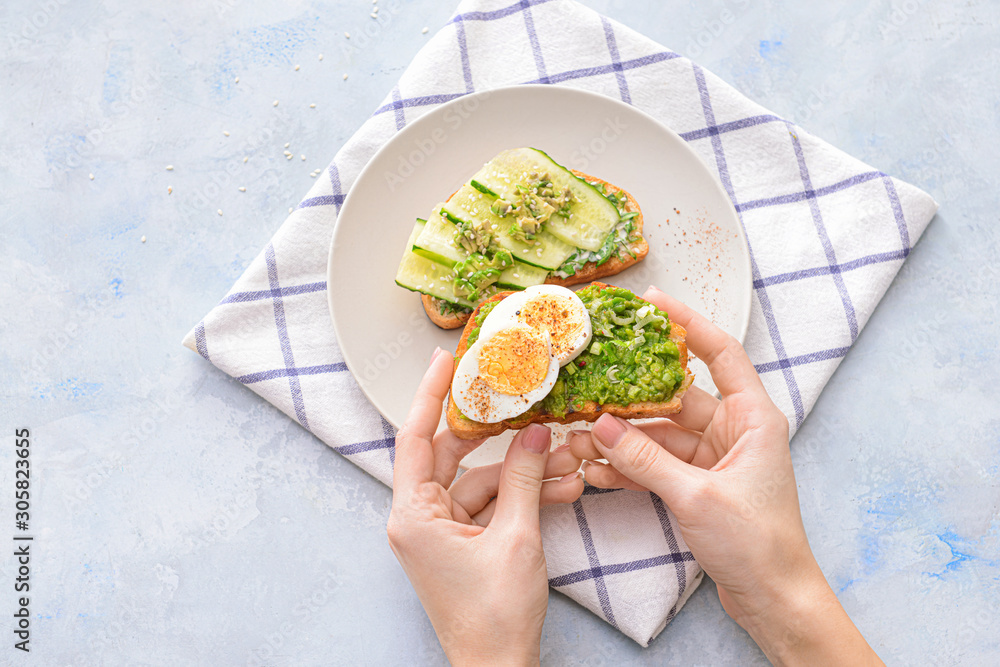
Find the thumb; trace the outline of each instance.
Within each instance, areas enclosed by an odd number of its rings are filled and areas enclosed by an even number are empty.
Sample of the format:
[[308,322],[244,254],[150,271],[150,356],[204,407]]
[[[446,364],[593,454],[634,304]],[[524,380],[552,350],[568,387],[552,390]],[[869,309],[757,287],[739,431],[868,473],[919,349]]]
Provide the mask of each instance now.
[[514,438],[508,450],[503,463],[494,517],[489,528],[518,528],[539,532],[540,493],[551,440],[551,432],[549,428],[536,424],[531,424],[519,432]]
[[631,480],[654,492],[671,505],[674,498],[690,488],[697,472],[692,466],[679,459],[650,438],[642,431],[623,419],[606,414],[598,418],[591,431],[592,440],[597,449],[612,466]]

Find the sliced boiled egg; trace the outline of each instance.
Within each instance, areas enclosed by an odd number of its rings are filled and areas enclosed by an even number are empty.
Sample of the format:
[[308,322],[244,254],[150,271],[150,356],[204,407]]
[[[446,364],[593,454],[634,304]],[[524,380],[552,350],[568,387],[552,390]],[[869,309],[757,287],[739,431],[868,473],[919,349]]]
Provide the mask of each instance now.
[[[452,383],[451,392],[457,406],[464,416],[481,423],[496,423],[522,414],[551,391],[558,379],[559,361],[553,354],[552,338],[547,330],[509,321],[508,325],[485,336],[481,330],[479,339],[465,353],[459,363]],[[484,324],[493,316],[491,312]]]
[[581,300],[572,290],[557,285],[537,285],[507,297],[494,308],[484,321],[480,329],[480,338],[487,337],[513,324],[524,324],[534,328],[548,331],[551,337],[552,353],[558,360],[560,366],[564,366],[577,357],[588,345],[592,337],[592,327],[589,313]]

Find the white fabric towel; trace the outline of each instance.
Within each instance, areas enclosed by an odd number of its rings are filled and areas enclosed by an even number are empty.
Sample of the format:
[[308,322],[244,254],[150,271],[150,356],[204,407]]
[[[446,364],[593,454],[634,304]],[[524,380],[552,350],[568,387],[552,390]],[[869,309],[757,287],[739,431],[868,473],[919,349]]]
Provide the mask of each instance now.
[[[570,0],[463,0],[451,21],[419,52],[383,104],[338,153],[328,169],[222,301],[186,336],[184,343],[289,415],[341,454],[386,484],[390,484],[395,431],[365,399],[345,365],[332,330],[326,296],[327,254],[339,207],[362,167],[385,142],[408,123],[442,103],[479,89],[522,83],[545,83],[583,88],[620,99],[652,115],[682,135],[719,178],[741,216],[753,255],[754,304],[746,346],[771,395],[797,429],[867,320],[937,208],[924,192],[873,169],[764,109],[688,59]],[[666,626],[702,580],[702,573],[680,537],[675,519],[655,495],[624,491],[603,492],[590,488],[576,504],[545,509],[543,528],[551,584],[644,646]]]

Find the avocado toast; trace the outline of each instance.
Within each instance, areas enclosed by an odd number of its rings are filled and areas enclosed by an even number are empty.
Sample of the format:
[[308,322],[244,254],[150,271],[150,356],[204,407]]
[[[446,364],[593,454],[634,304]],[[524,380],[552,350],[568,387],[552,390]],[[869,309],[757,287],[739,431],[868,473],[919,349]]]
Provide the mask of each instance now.
[[649,248],[642,236],[643,218],[639,204],[628,192],[608,182],[562,166],[538,149],[520,148],[501,152],[444,202],[435,206],[428,219],[419,219],[412,232],[395,280],[401,287],[422,293],[422,303],[430,319],[440,328],[453,329],[465,325],[475,307],[501,290],[521,290],[538,284],[576,285],[620,272],[645,258]]
[[[575,292],[589,312],[593,328],[593,339],[584,352],[559,370],[558,380],[550,393],[523,414],[495,423],[482,423],[471,420],[462,414],[453,397],[449,396],[446,418],[450,430],[461,439],[475,439],[493,436],[510,429],[520,429],[531,423],[569,423],[579,421],[595,421],[605,412],[625,419],[659,417],[679,412],[682,407],[681,399],[693,380],[689,367],[684,328],[669,321],[666,314],[625,289],[597,282]],[[477,340],[480,328],[488,315],[500,302],[516,292],[506,291],[495,294],[477,306],[466,324],[456,352],[456,373],[460,359]]]

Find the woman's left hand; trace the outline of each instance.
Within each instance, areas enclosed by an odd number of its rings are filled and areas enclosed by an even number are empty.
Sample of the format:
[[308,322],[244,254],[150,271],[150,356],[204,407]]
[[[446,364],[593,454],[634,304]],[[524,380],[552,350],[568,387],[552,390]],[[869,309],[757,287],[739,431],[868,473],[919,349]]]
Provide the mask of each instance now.
[[[471,470],[453,483],[461,459],[482,441],[461,441],[447,430],[435,435],[453,369],[453,357],[437,349],[402,429],[397,433],[392,508],[387,528],[390,545],[414,587],[452,664],[487,662],[507,664],[538,664],[541,631],[548,600],[547,574],[539,523],[540,505],[575,501],[583,491],[583,483],[576,471],[581,462],[564,447],[550,453],[550,429],[531,424],[515,436],[503,463]],[[560,480],[542,481],[560,475]]]

